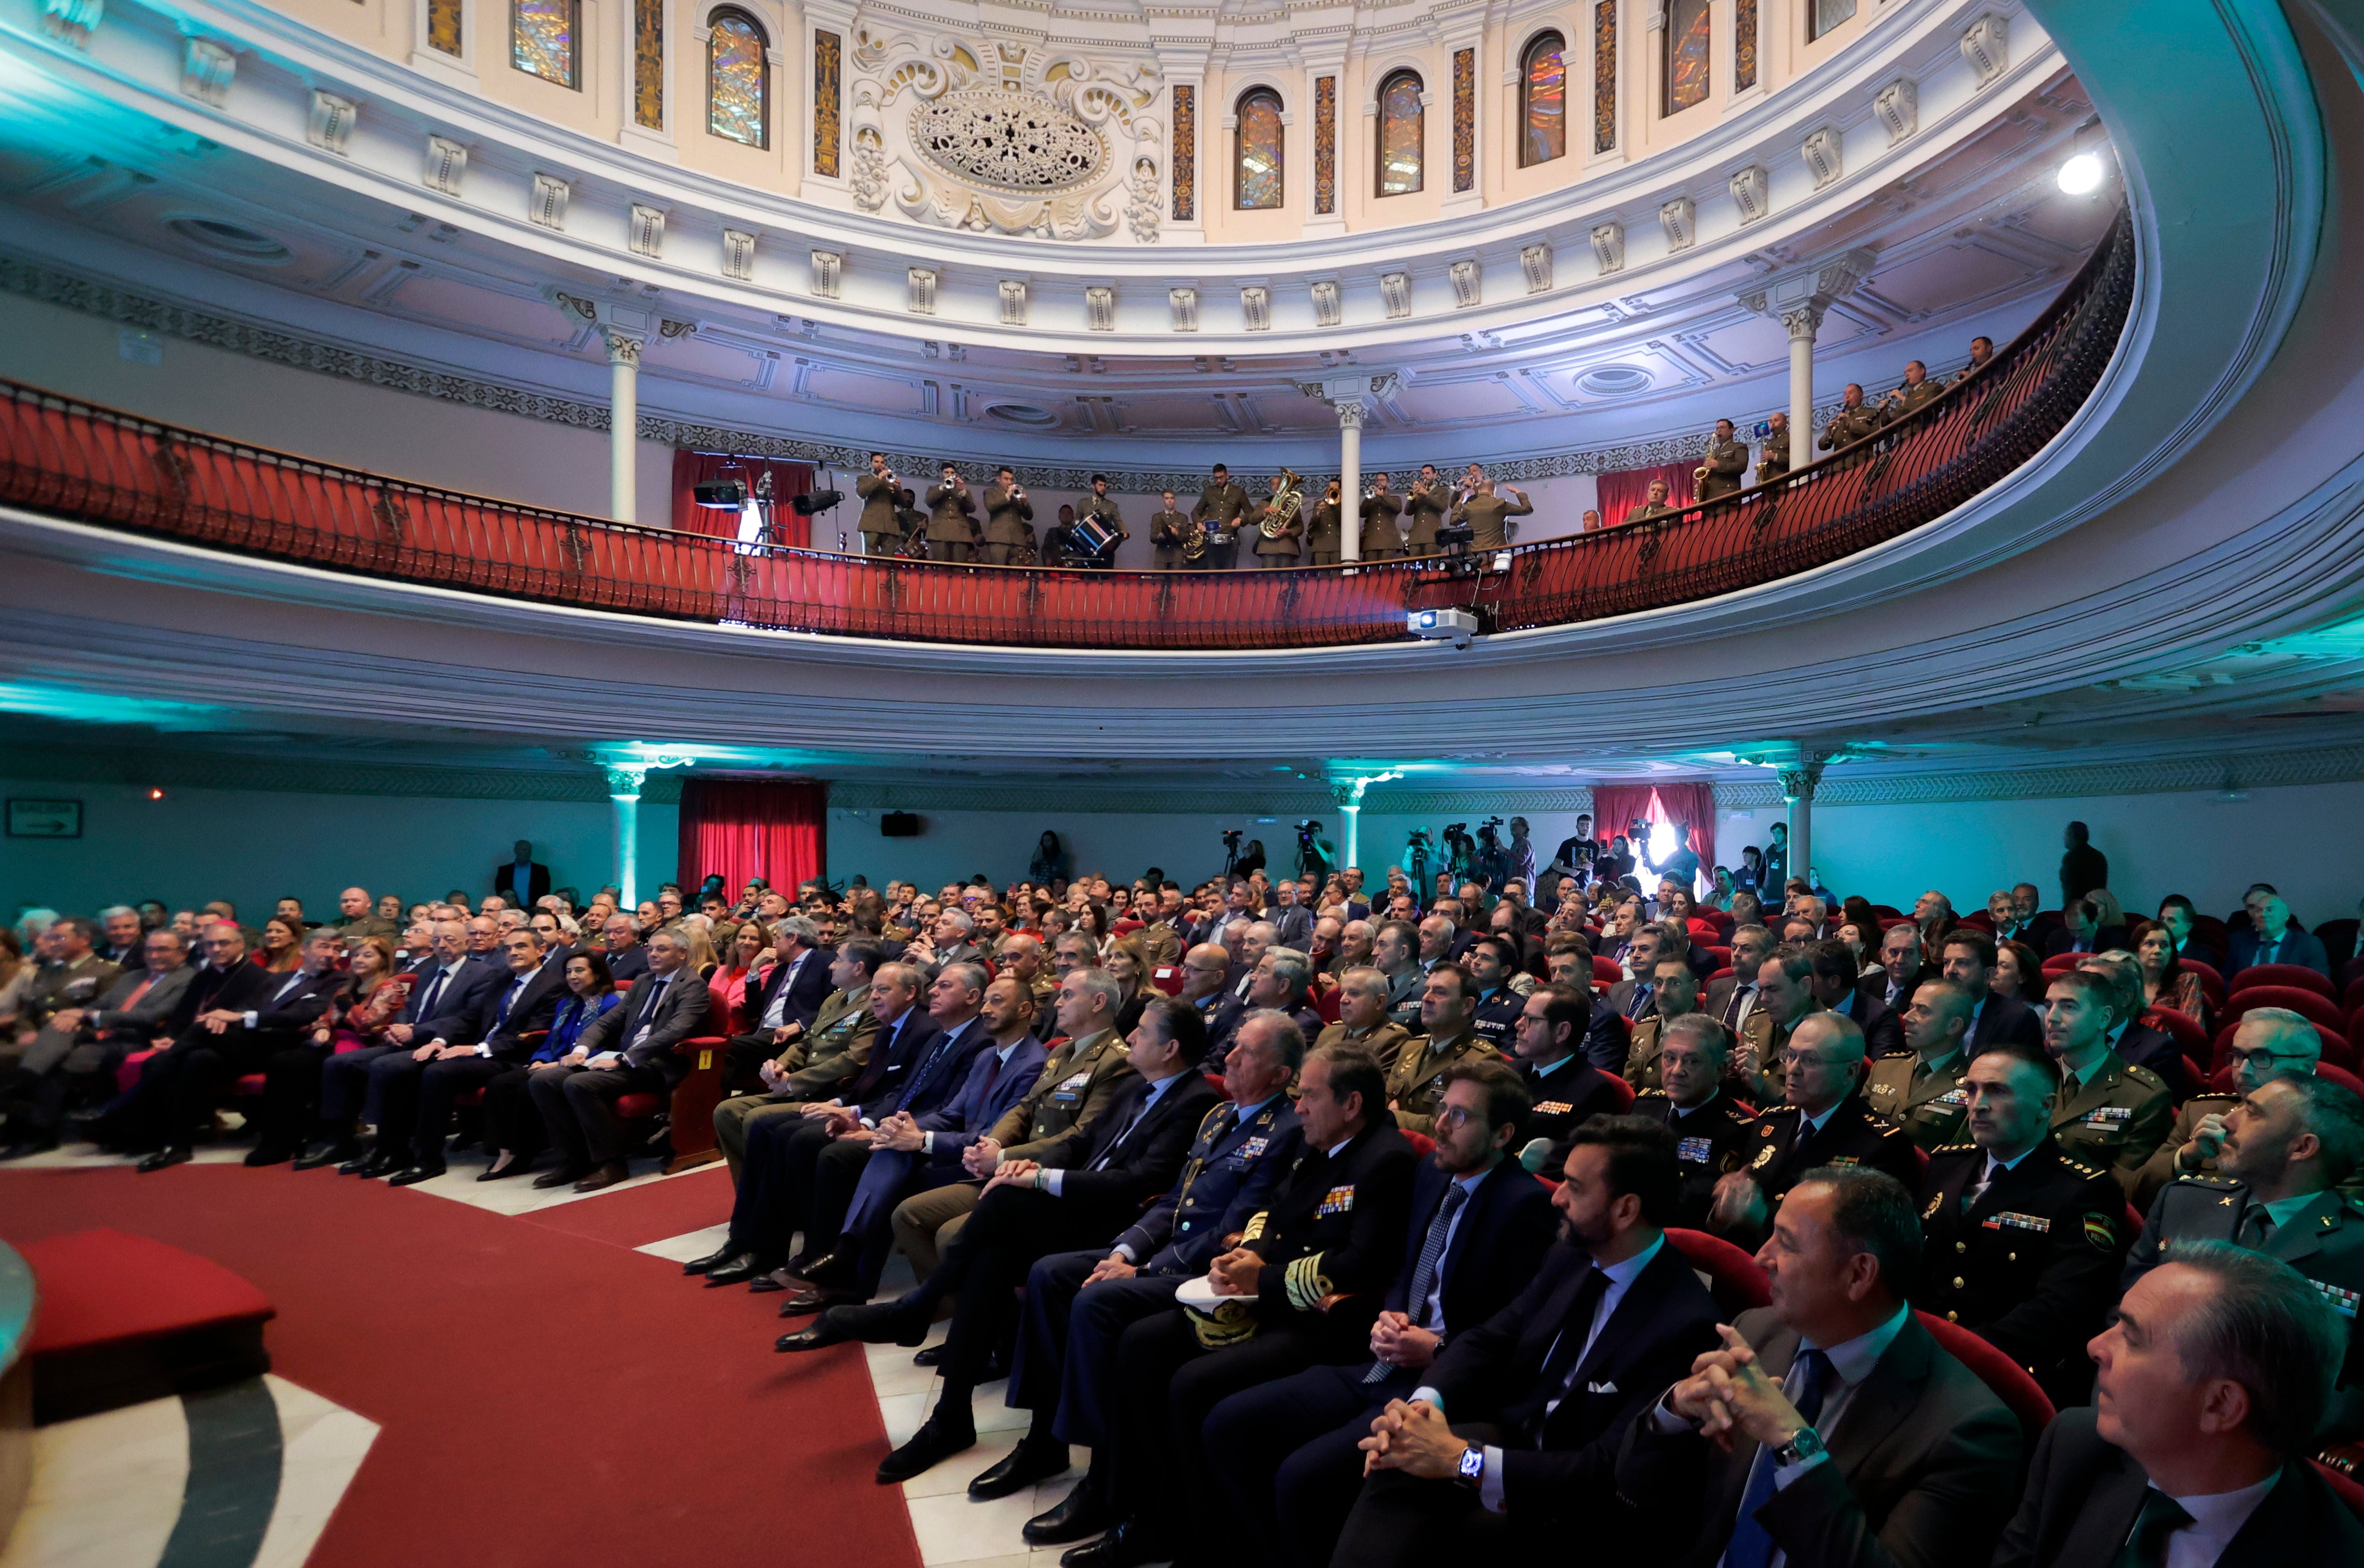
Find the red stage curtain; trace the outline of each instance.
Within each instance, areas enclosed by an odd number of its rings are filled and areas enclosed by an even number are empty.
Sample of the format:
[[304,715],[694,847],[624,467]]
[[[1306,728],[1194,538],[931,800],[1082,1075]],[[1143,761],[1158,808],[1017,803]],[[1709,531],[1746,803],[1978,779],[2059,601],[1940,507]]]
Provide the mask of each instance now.
[[1628,826],[1636,819],[1647,817],[1652,791],[1650,784],[1636,785],[1595,784],[1591,789],[1596,839],[1605,848],[1613,837],[1626,834]]
[[1700,857],[1701,875],[1712,884],[1715,859],[1713,784],[1706,782],[1662,783],[1654,787],[1666,818],[1686,836],[1687,846]]
[[792,898],[800,882],[823,874],[825,863],[825,817],[827,785],[821,783],[691,778],[685,780],[679,811],[679,857],[676,879],[692,891],[708,874],[720,873],[730,897],[755,875]]
[[1600,474],[1597,478],[1599,508],[1605,527],[1622,523],[1630,510],[1646,502],[1649,483],[1663,478],[1669,484],[1669,503],[1678,507],[1689,505],[1694,497],[1693,477],[1697,462],[1680,462]]
[[[676,449],[674,453],[671,526],[675,531],[736,538],[739,521],[737,515],[696,506],[693,486],[719,477],[742,478],[752,491],[766,470],[773,479],[775,540],[799,549],[809,547],[810,519],[795,514],[790,504],[793,498],[815,488],[816,470],[811,464]],[[726,474],[727,465],[736,465],[736,471]]]

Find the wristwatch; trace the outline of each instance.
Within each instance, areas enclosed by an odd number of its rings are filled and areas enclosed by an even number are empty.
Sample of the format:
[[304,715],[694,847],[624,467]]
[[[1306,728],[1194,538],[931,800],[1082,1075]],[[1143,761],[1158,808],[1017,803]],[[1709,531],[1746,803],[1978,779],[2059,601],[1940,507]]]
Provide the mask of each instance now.
[[1486,1466],[1484,1449],[1473,1444],[1465,1449],[1456,1464],[1455,1479],[1472,1489],[1481,1486]]
[[1787,1443],[1776,1451],[1774,1456],[1778,1465],[1785,1467],[1796,1465],[1825,1452],[1824,1445],[1814,1429],[1810,1426],[1801,1428]]

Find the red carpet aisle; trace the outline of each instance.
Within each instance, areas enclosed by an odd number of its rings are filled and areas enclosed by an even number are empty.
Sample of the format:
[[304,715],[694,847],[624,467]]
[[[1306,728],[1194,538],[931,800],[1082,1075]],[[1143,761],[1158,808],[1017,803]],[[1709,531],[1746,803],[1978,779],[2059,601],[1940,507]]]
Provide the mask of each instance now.
[[917,1568],[920,1559],[900,1496],[871,1479],[886,1441],[867,1373],[855,1355],[775,1358],[768,1347],[778,1328],[771,1298],[686,1285],[675,1263],[630,1250],[712,1220],[725,1210],[726,1176],[719,1169],[514,1218],[334,1174],[195,1165],[144,1178],[124,1168],[0,1173],[0,1235],[15,1243],[102,1224],[149,1235],[216,1260],[255,1283],[279,1307],[267,1336],[277,1373],[379,1423],[383,1430],[311,1557],[313,1568],[414,1568],[420,1562],[464,1562],[474,1568],[630,1568],[695,1562],[704,1568],[849,1563]]

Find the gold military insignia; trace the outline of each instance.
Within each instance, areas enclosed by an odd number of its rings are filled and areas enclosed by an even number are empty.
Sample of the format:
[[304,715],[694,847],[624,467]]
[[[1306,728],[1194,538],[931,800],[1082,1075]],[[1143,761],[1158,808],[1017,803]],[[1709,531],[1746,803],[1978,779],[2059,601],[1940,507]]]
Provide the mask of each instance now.
[[1769,1164],[1775,1156],[1776,1151],[1775,1147],[1768,1144],[1760,1150],[1758,1154],[1752,1162],[1752,1168],[1762,1168]]
[[1931,1218],[1937,1213],[1944,1200],[1942,1194],[1932,1199],[1924,1210],[1922,1218],[1925,1220]]

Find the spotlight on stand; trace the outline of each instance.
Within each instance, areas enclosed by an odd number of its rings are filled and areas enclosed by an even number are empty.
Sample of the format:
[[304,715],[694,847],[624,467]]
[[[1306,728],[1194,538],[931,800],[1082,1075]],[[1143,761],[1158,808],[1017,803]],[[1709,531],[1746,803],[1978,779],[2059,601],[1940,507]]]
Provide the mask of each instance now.
[[697,483],[693,487],[694,501],[698,507],[736,512],[742,510],[749,491],[743,481],[732,479]]
[[797,515],[808,517],[834,508],[842,499],[842,492],[836,490],[824,490],[797,495],[792,499],[792,509]]

